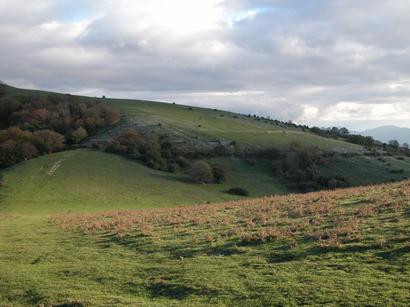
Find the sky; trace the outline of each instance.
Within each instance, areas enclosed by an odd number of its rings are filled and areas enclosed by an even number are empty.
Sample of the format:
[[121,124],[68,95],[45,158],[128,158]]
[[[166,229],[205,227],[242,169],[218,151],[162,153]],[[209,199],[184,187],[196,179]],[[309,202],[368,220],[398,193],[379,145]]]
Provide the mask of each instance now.
[[0,79],[11,86],[99,97],[143,99],[226,110],[298,123],[304,125],[324,127],[346,127],[350,130],[361,131],[385,125],[410,127],[410,1],[406,0],[226,0],[148,0],[0,0]]

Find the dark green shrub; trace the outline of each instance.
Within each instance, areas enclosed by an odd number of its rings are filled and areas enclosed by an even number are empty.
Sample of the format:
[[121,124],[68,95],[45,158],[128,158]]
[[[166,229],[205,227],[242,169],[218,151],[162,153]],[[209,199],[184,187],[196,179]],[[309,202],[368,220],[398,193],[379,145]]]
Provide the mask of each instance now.
[[270,159],[274,159],[278,157],[279,155],[279,150],[277,148],[273,147],[269,148],[268,148],[263,151],[263,156],[266,158]]
[[130,154],[129,153],[127,157],[131,159],[137,160],[141,158],[141,155],[137,149],[133,149],[133,150]]
[[111,142],[106,146],[106,147],[105,151],[111,153],[123,155],[126,153],[126,149],[116,140]]
[[228,191],[230,194],[244,196],[250,196],[250,192],[245,188],[238,187],[236,188],[232,188]]
[[211,167],[204,161],[197,161],[193,163],[191,167],[188,171],[188,175],[192,177],[196,182],[200,183],[202,182],[207,183],[212,182],[213,178],[213,172]]
[[166,164],[165,166],[153,161],[148,161],[146,165],[151,168],[155,170],[165,171],[166,169]]
[[182,168],[187,168],[191,167],[190,163],[189,162],[186,158],[182,157],[178,157],[176,160],[176,163]]
[[97,141],[93,141],[92,143],[92,147],[93,149],[97,149],[98,150],[99,149],[99,145]]
[[212,149],[212,151],[213,155],[217,157],[225,157],[230,156],[232,152],[227,146],[220,144],[216,146]]
[[167,164],[167,172],[173,173],[177,173],[180,169],[180,166],[179,165],[175,163],[170,163],[172,164]]
[[225,164],[221,165],[216,165],[211,169],[213,169],[214,183],[216,183],[220,184],[226,182],[226,181],[231,170],[231,169],[228,164]]

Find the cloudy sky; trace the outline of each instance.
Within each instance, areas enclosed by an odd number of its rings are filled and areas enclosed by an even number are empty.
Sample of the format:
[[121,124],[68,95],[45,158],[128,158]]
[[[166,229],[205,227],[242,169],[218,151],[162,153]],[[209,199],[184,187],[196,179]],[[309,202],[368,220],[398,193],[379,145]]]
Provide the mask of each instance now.
[[229,110],[249,114],[255,114],[312,126],[342,126],[359,131],[389,124],[410,128],[410,0],[226,0],[148,0],[0,0],[0,79],[12,86],[87,95],[155,100]]

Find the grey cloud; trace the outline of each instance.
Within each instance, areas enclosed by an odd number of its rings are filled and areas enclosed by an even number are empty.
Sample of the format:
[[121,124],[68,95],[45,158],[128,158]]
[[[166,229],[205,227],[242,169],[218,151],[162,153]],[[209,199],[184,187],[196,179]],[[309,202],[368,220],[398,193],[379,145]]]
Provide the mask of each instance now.
[[[155,100],[180,100],[185,103],[212,107],[223,104],[224,108],[246,113],[268,115],[283,120],[303,118],[305,104],[319,109],[317,121],[343,100],[362,104],[409,103],[410,32],[409,3],[395,0],[331,1],[326,0],[314,1],[278,0],[226,1],[218,5],[228,16],[219,24],[221,28],[181,35],[153,24],[143,25],[148,16],[143,10],[124,15],[119,4],[97,1],[72,1],[63,5],[58,2],[49,0],[28,1],[16,0],[0,3],[0,34],[2,41],[0,48],[0,67],[3,74],[0,78],[11,84],[46,89],[88,93],[92,88],[100,93]],[[93,16],[83,28],[75,22],[83,15]],[[44,29],[44,24],[57,22],[55,28]],[[404,84],[392,90],[388,84]],[[257,13],[251,15],[244,14],[252,10]]]

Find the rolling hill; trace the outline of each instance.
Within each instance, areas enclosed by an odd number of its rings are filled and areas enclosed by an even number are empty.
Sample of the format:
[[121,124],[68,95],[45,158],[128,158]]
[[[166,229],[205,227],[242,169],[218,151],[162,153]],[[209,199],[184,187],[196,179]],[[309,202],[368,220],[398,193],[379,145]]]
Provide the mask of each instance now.
[[[153,131],[164,140],[186,144],[188,149],[209,148],[220,143],[239,142],[245,150],[257,152],[295,142],[307,148],[316,146],[328,155],[317,171],[327,175],[336,173],[348,177],[353,188],[319,192],[291,194],[284,177],[275,176],[272,171],[272,158],[260,157],[254,164],[234,156],[203,159],[210,164],[228,164],[232,170],[228,180],[222,184],[197,184],[183,171],[171,173],[150,169],[141,161],[88,148],[83,148],[48,154],[16,164],[0,171],[0,305],[5,306],[296,306],[377,306],[381,303],[390,306],[409,305],[410,266],[409,197],[410,157],[373,155],[369,150],[342,140],[323,138],[303,131],[303,127],[227,111],[199,108],[159,102],[81,97],[81,101],[98,100],[120,110],[123,118],[114,125],[100,129],[82,143],[83,147],[97,140],[110,140],[124,129],[133,128],[143,134]],[[231,187],[247,187],[253,195],[247,198],[226,193]],[[31,92],[23,89],[8,88],[14,94]]]
[[[0,172],[0,179],[4,185],[0,190],[1,201],[0,213],[63,212],[67,210],[79,211],[108,210],[130,209],[199,204],[206,202],[213,203],[239,199],[240,197],[226,193],[231,187],[245,187],[250,190],[252,198],[296,192],[285,187],[287,182],[271,173],[271,159],[259,159],[256,166],[251,166],[244,160],[233,157],[204,159],[211,165],[222,163],[228,164],[233,171],[225,184],[201,185],[196,184],[182,171],[175,174],[148,169],[143,163],[120,156],[100,152],[89,149],[82,149],[56,153],[23,162]],[[315,146],[322,150],[335,152],[319,170],[325,174],[342,174],[348,178],[352,186],[398,181],[410,177],[410,161],[407,157],[401,160],[391,157],[378,158],[364,155],[365,149],[360,146],[340,140],[325,138],[303,131],[304,127],[252,116],[214,109],[207,109],[160,102],[103,98],[79,97],[84,101],[91,100],[100,101],[121,111],[122,118],[117,124],[100,129],[93,135],[84,140],[84,145],[96,140],[110,140],[122,130],[132,128],[143,134],[153,131],[163,139],[169,142],[183,142],[191,151],[200,148],[211,148],[218,143],[239,142],[245,150],[261,150],[272,147],[284,146],[292,142],[298,143],[307,148]],[[32,93],[32,91],[10,87],[11,95]],[[58,167],[50,176],[49,172],[57,163]],[[45,95],[50,93],[40,92]]]
[[359,133],[364,136],[371,136],[376,140],[378,140],[382,142],[387,143],[391,140],[396,140],[401,144],[406,143],[410,144],[410,129],[408,128],[401,128],[396,126],[388,125],[389,126],[384,126],[372,129],[369,129]]

